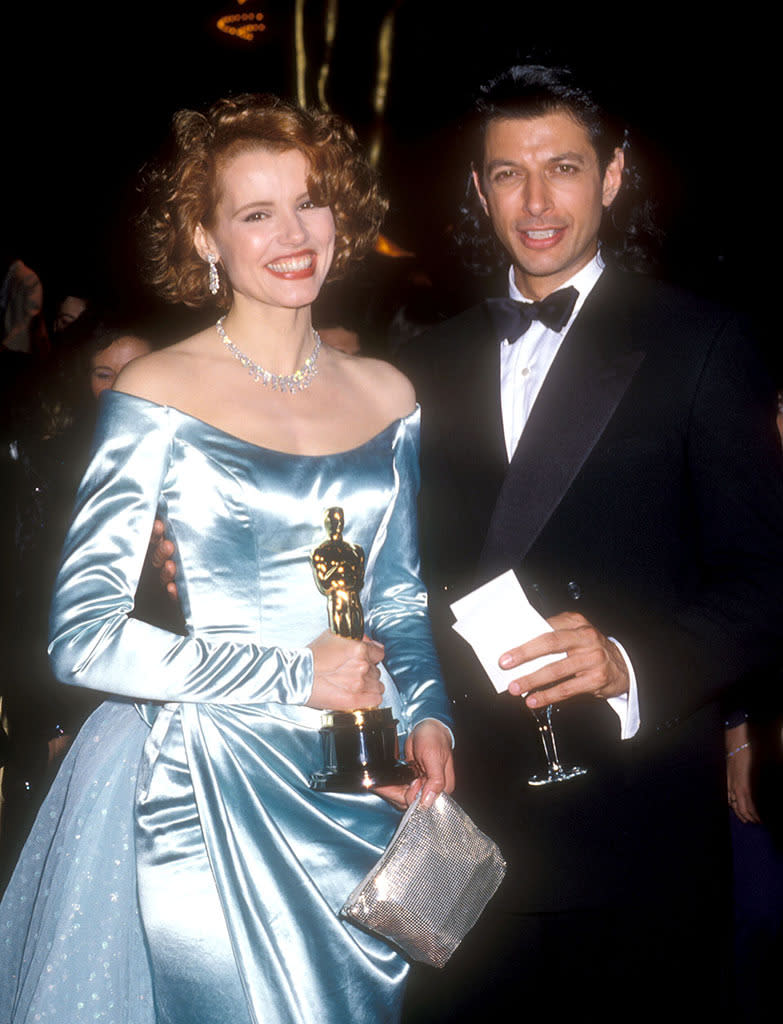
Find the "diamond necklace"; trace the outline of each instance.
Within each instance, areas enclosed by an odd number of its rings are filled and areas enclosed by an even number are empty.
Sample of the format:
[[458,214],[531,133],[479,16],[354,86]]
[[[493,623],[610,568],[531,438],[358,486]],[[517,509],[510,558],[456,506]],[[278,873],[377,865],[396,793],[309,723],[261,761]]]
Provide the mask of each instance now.
[[279,375],[266,370],[238,348],[227,335],[224,328],[225,316],[219,318],[215,326],[221,341],[232,354],[248,371],[254,382],[270,387],[274,390],[293,393],[308,388],[317,372],[316,364],[322,341],[317,331],[311,328],[315,344],[313,350],[302,367],[291,374]]

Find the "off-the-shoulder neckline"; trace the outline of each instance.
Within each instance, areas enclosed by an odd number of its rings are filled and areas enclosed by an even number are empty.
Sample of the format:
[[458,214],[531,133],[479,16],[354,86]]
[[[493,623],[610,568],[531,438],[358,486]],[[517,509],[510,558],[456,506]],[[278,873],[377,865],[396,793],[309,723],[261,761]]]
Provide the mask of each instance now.
[[119,397],[157,409],[176,413],[177,415],[237,444],[259,451],[290,458],[301,458],[306,459],[329,458],[353,453],[364,449],[401,425],[413,421],[419,416],[420,410],[419,403],[408,415],[396,418],[375,434],[364,441],[350,448],[331,452],[313,454],[309,453],[293,452],[272,448],[249,441],[174,406],[161,403],[122,391],[108,390],[101,397],[101,401],[112,400]]

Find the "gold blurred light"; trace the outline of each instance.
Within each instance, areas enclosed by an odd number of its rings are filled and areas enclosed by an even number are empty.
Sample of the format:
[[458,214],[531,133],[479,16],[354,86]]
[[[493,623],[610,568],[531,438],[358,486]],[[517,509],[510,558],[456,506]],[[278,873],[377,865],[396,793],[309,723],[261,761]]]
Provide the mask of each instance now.
[[415,253],[404,249],[387,236],[380,233],[374,247],[374,251],[379,254],[396,259],[400,259],[415,258]]
[[[246,41],[252,42],[258,33],[265,31],[264,16],[261,12],[248,11],[241,13],[227,14],[218,18],[216,24],[218,30]],[[241,7],[247,0],[236,0]]]

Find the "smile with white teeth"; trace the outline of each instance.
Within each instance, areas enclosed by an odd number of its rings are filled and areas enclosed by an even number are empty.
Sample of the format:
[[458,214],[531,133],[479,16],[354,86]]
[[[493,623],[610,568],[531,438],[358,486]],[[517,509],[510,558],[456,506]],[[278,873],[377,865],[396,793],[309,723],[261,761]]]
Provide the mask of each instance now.
[[312,265],[314,258],[313,254],[307,254],[299,256],[280,260],[267,265],[269,270],[276,273],[292,273],[308,269]]
[[542,240],[554,237],[560,229],[552,228],[553,229],[531,230],[524,231],[524,234],[528,237],[535,240]]

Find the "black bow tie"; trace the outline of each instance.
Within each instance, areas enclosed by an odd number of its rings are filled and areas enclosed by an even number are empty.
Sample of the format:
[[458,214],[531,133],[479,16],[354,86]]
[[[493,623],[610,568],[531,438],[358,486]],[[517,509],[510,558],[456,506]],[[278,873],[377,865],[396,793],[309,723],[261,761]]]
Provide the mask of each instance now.
[[523,302],[505,298],[494,298],[485,300],[485,304],[496,330],[498,339],[506,338],[512,343],[528,330],[532,322],[537,320],[556,332],[560,332],[568,321],[571,315],[578,296],[578,290],[572,286],[553,292],[542,300],[533,302]]

